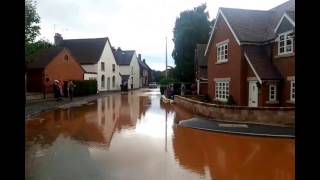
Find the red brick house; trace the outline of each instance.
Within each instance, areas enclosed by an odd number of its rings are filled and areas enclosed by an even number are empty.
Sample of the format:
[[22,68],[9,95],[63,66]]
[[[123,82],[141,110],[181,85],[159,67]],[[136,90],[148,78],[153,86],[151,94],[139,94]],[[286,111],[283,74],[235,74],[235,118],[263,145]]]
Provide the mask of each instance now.
[[[52,93],[52,85],[54,80],[60,80],[64,81],[73,80],[83,80],[85,71],[67,48],[57,47],[50,48],[41,50],[32,57],[32,62],[27,65],[27,92],[39,92],[43,91],[45,81],[49,86],[47,91]],[[46,79],[50,80],[47,83],[46,80]]]
[[226,8],[219,8],[217,16],[205,53],[208,57],[208,94],[212,100],[221,101],[227,101],[229,96],[232,96],[237,105],[254,107],[261,106],[294,106],[295,100],[295,15],[295,4],[294,0],[290,0],[276,7],[266,11]]
[[195,75],[197,86],[197,94],[206,95],[208,94],[208,90],[207,85],[208,87],[208,83],[207,60],[207,56],[204,55],[206,48],[207,45],[205,44],[198,44],[196,45],[194,61],[195,67]]

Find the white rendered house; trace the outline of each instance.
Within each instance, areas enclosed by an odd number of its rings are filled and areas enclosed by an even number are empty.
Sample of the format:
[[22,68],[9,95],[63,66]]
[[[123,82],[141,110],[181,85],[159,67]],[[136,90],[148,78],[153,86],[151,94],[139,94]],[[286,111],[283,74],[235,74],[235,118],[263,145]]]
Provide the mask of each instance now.
[[140,88],[140,69],[137,56],[135,51],[133,50],[128,50],[124,51],[119,48],[115,51],[115,55],[117,63],[119,67],[121,78],[121,82],[122,84],[126,84],[128,85],[128,89],[135,89]]
[[71,52],[77,59],[85,71],[84,80],[94,79],[97,80],[97,87],[98,91],[109,91],[120,90],[121,78],[119,72],[119,67],[116,62],[111,46],[109,38],[100,38],[78,39],[66,39],[64,40],[60,34],[56,33],[54,38],[56,47],[57,46],[67,47]]

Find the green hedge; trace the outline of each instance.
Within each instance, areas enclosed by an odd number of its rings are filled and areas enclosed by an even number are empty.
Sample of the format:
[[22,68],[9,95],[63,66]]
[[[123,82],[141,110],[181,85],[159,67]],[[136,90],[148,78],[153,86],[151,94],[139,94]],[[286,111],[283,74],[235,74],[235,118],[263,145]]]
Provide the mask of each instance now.
[[94,94],[98,93],[97,92],[97,81],[95,80],[76,80],[74,81],[73,81],[76,86],[74,90],[74,96],[84,96]]

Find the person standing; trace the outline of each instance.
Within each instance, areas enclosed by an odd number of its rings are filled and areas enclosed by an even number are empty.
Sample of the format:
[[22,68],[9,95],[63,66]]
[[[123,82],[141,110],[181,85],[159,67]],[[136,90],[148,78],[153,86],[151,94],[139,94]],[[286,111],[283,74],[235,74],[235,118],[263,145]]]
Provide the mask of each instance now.
[[59,83],[60,95],[62,98],[64,95],[63,89],[64,85],[64,82],[61,80],[59,80]]
[[60,100],[60,96],[59,81],[58,80],[54,80],[53,89],[54,95],[56,99],[56,101],[59,101]]
[[67,85],[68,90],[68,94],[71,101],[72,101],[74,92],[75,84],[74,85],[73,81],[69,81]]

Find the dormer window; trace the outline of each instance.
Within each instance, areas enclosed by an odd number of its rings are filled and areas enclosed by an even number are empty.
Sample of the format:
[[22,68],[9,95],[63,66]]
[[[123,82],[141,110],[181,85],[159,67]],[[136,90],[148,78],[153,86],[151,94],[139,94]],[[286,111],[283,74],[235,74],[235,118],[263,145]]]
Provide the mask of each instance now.
[[218,63],[223,62],[227,62],[228,60],[228,43],[229,41],[227,40],[216,44],[217,50],[217,61]]
[[278,48],[278,54],[281,55],[291,53],[293,52],[293,39],[291,34],[293,33],[290,31],[288,32],[286,32],[279,35]]

